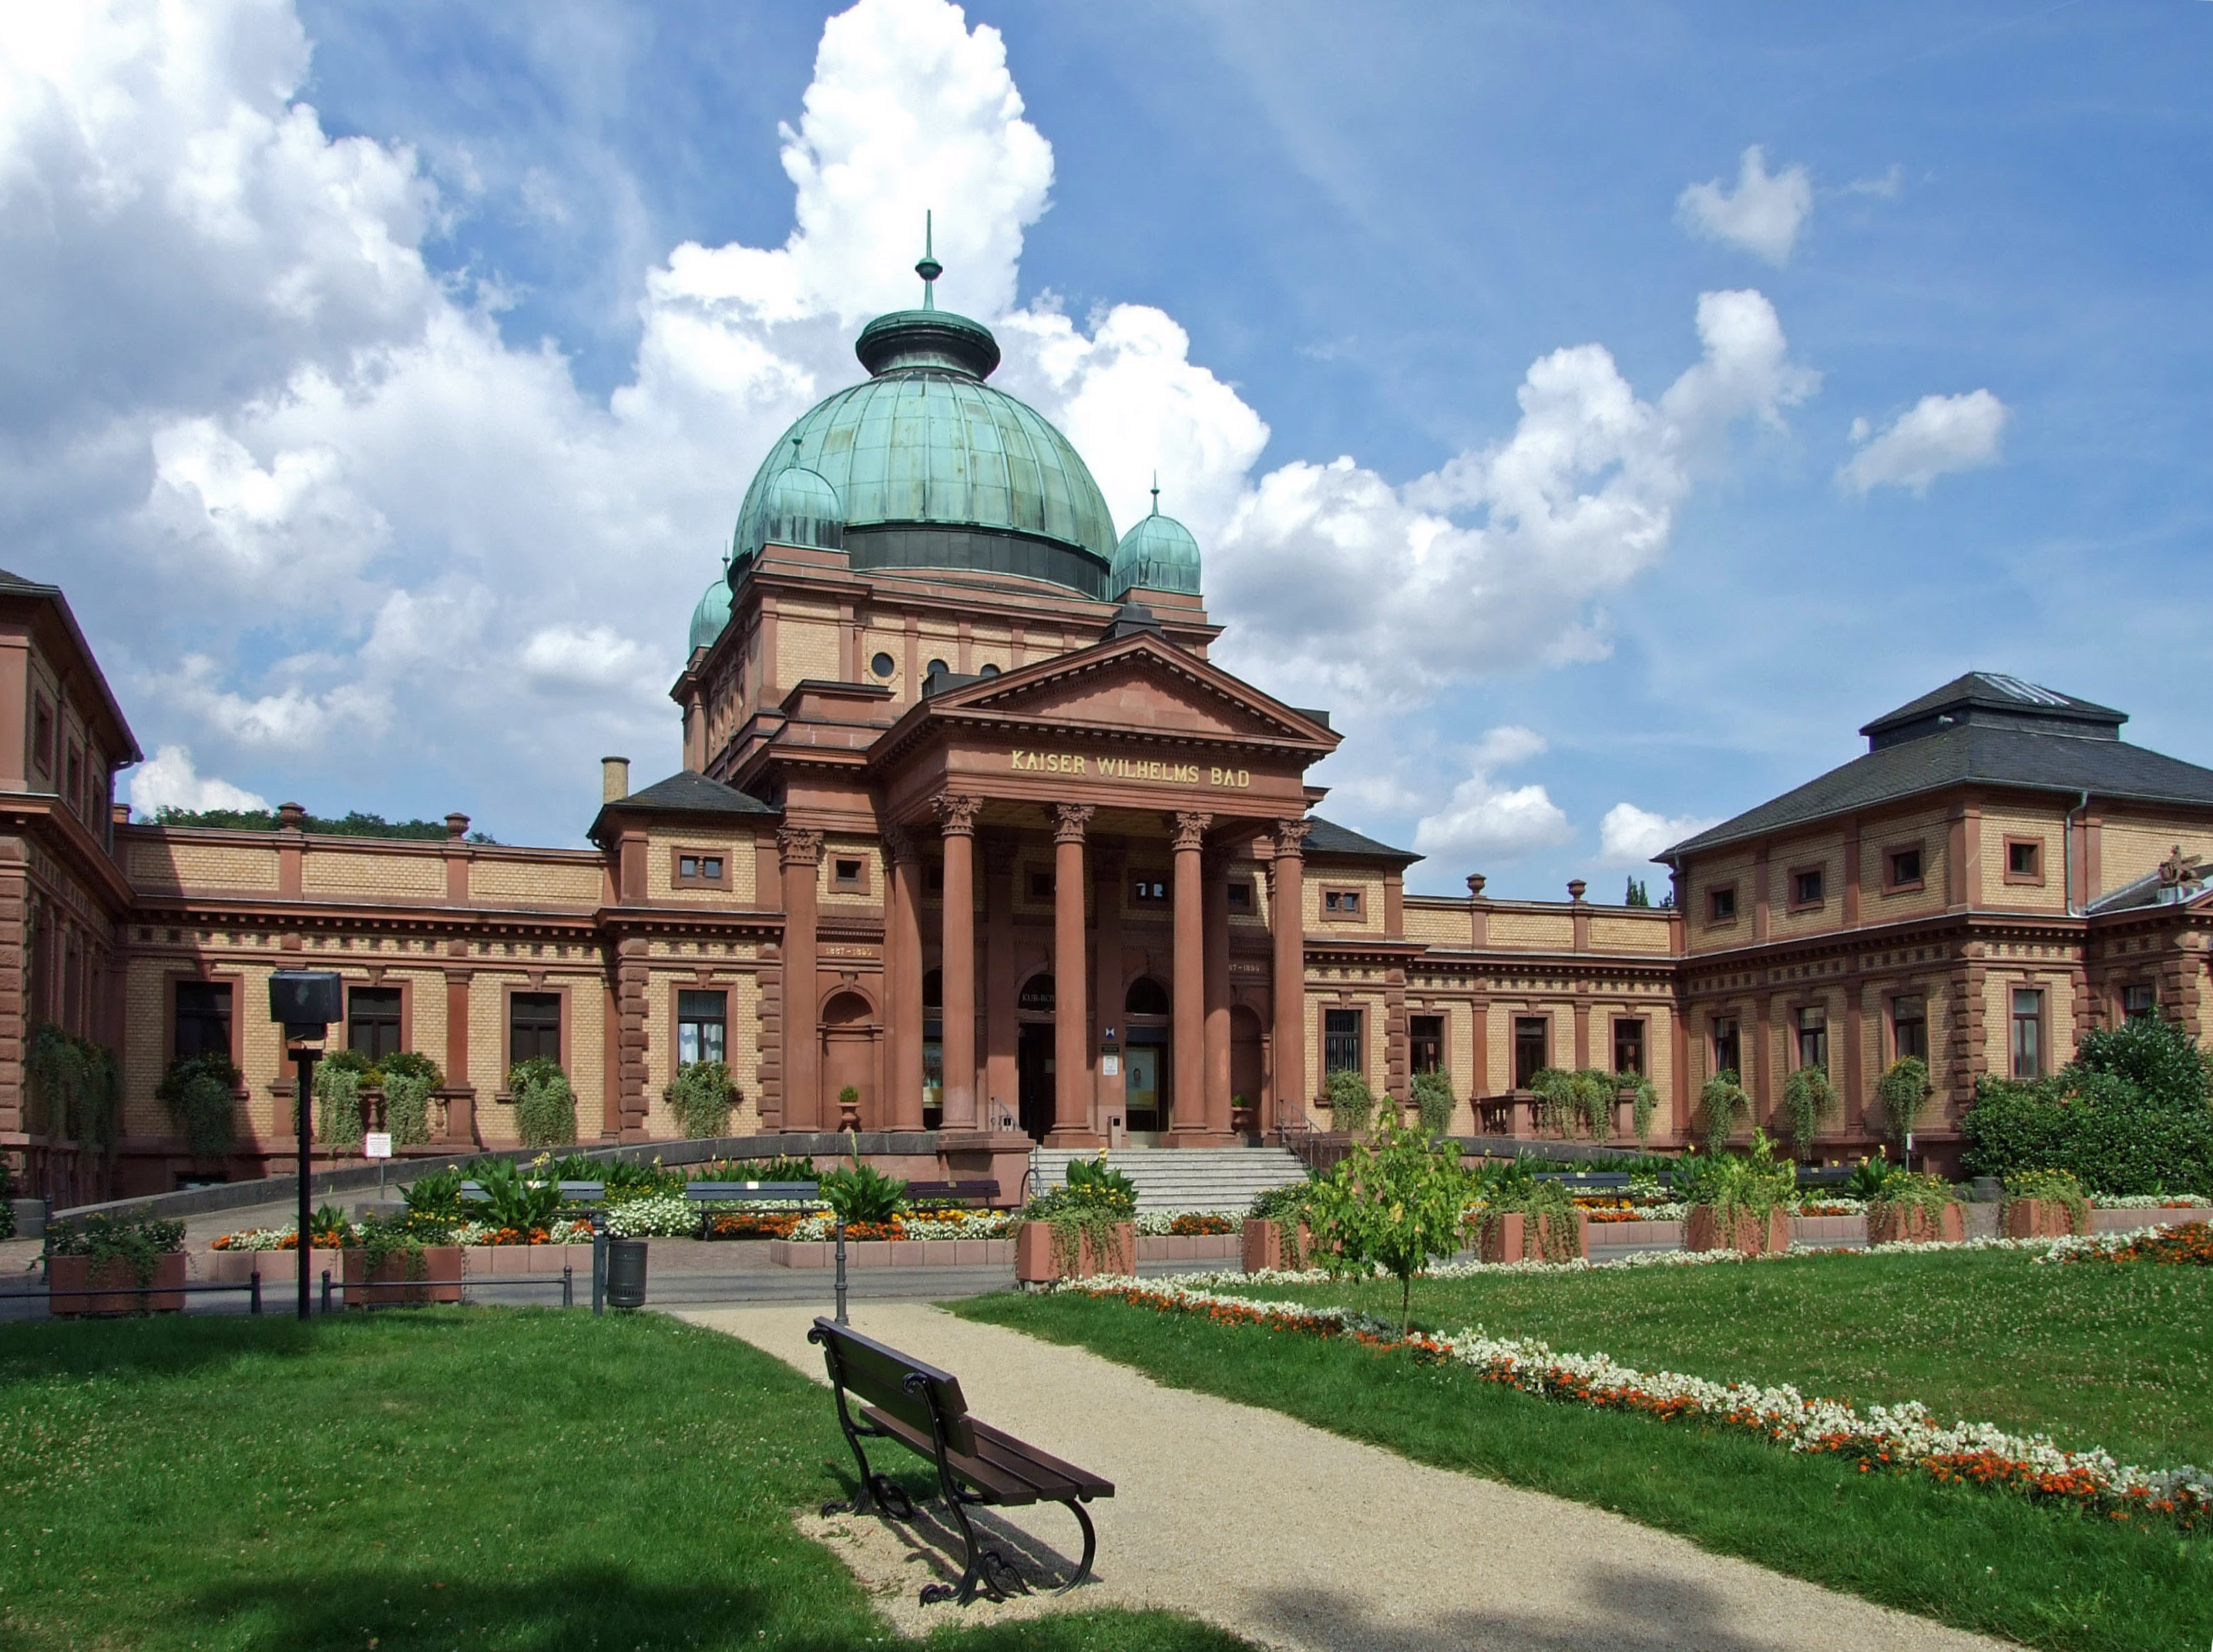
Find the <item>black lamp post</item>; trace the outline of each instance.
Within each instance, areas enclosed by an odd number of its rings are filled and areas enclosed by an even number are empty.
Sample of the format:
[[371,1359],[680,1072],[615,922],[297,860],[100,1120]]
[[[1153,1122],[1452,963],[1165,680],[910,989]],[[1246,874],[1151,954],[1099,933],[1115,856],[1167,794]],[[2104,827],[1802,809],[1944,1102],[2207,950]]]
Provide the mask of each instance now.
[[343,992],[339,976],[335,972],[277,971],[270,978],[271,1020],[282,1024],[298,1066],[296,1117],[298,1134],[298,1204],[297,1235],[298,1318],[307,1320],[311,1314],[310,1278],[312,1253],[310,1173],[311,1160],[311,1106],[314,1067],[329,1026],[343,1020]]

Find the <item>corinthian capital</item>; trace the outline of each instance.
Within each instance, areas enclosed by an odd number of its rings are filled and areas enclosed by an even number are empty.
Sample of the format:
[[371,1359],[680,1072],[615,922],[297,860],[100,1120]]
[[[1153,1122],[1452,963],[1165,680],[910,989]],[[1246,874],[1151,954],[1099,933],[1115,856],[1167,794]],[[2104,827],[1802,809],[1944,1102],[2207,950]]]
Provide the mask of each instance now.
[[1176,851],[1199,850],[1204,848],[1204,835],[1210,826],[1214,816],[1208,813],[1183,811],[1174,814],[1168,819],[1173,847]]
[[1055,843],[1082,843],[1085,839],[1088,824],[1095,814],[1095,806],[1085,804],[1058,803],[1052,806],[1055,822]]
[[777,839],[782,863],[787,866],[798,864],[820,865],[824,834],[820,829],[800,826],[785,826],[778,828]]
[[940,819],[943,833],[948,836],[972,836],[982,802],[980,797],[949,793],[941,793],[933,800],[932,806]]

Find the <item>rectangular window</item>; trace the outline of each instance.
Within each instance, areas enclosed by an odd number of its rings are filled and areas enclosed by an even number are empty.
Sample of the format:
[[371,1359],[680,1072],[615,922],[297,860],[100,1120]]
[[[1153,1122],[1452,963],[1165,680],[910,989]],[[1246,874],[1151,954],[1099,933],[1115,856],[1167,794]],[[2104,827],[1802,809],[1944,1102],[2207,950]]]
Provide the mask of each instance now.
[[347,990],[347,1038],[349,1049],[375,1059],[401,1051],[402,991],[398,987],[357,986]]
[[1803,909],[1820,905],[1824,900],[1824,870],[1820,868],[1795,869],[1790,875],[1790,904],[1794,909]]
[[1710,888],[1708,893],[1708,906],[1709,922],[1716,924],[1732,922],[1737,915],[1736,889],[1734,884]]
[[1927,1062],[1929,1052],[1925,1000],[1921,995],[1902,995],[1892,1000],[1893,1059],[1915,1058]]
[[2133,984],[2124,986],[2122,997],[2125,1018],[2128,1021],[2137,1021],[2154,1017],[2158,1011],[2155,985],[2149,984]]
[[1248,881],[1232,881],[1227,887],[1228,905],[1229,911],[1235,913],[1250,913],[1253,909],[1253,885]]
[[1342,1070],[1365,1073],[1362,1055],[1362,1012],[1357,1009],[1329,1009],[1324,1011],[1324,1066],[1326,1073]]
[[1362,892],[1356,889],[1327,889],[1323,892],[1322,910],[1325,915],[1343,917],[1357,917],[1362,911]]
[[1641,1019],[1619,1019],[1613,1022],[1613,1070],[1616,1073],[1642,1075],[1646,1071],[1646,1022]]
[[174,1055],[180,1058],[211,1052],[228,1057],[231,1054],[232,986],[227,983],[178,981],[174,989]]
[[34,695],[32,728],[32,748],[34,762],[40,771],[50,773],[52,766],[54,745],[54,726],[52,710],[45,698]]
[[561,1058],[561,999],[558,993],[516,991],[510,995],[509,1065],[540,1056],[558,1062]]
[[720,991],[680,990],[677,996],[677,1052],[680,1066],[726,1060],[727,994]]
[[1131,900],[1134,905],[1159,906],[1168,903],[1168,885],[1164,879],[1149,875],[1137,875],[1131,882]]
[[1436,1015],[1413,1015],[1409,1020],[1409,1052],[1410,1070],[1416,1074],[1441,1070],[1443,1067],[1444,1017]]
[[1739,1021],[1734,1016],[1716,1017],[1712,1023],[1712,1038],[1715,1073],[1733,1072],[1741,1076],[1742,1070]]
[[1052,870],[1033,870],[1029,873],[1027,885],[1030,899],[1033,902],[1052,903],[1055,895],[1055,875]]
[[1515,1020],[1515,1083],[1517,1089],[1526,1090],[1531,1088],[1537,1074],[1550,1065],[1549,1054],[1550,1017],[1524,1016]]
[[2040,838],[2007,838],[2005,881],[2009,883],[2039,885],[2043,882]]
[[1917,888],[1922,886],[1923,874],[1922,848],[1916,846],[1890,850],[1886,857],[1886,888],[1894,891]]
[[864,887],[863,863],[858,858],[840,858],[833,859],[833,884],[839,889],[857,890]]
[[1827,1070],[1827,1032],[1825,1009],[1815,1007],[1801,1008],[1796,1014],[1797,1061],[1800,1066]]
[[2044,1076],[2044,1026],[2045,994],[2039,989],[2015,989],[2011,996],[2011,1076],[2017,1079],[2033,1079]]

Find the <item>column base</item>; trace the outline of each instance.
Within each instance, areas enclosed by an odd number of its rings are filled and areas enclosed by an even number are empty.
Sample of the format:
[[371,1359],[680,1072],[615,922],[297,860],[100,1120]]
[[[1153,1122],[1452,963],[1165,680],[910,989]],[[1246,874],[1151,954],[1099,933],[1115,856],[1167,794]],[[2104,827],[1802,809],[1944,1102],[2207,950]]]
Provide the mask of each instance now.
[[1105,1137],[1086,1128],[1053,1129],[1044,1140],[1043,1146],[1052,1149],[1094,1149],[1106,1147]]

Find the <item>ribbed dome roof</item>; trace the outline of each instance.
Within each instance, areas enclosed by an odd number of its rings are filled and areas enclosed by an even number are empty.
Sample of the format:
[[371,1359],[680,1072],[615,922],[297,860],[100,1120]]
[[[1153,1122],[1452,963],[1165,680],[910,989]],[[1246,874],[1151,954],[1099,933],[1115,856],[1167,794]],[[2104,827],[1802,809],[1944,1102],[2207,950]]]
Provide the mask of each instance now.
[[1179,521],[1158,513],[1156,499],[1154,512],[1136,523],[1120,541],[1113,560],[1110,585],[1116,594],[1135,588],[1200,594],[1201,591],[1201,555],[1196,539]]
[[691,622],[687,655],[703,647],[711,647],[729,624],[732,611],[732,594],[727,580],[719,578],[709,586],[696,607]]
[[[733,579],[763,542],[789,543],[779,529],[780,477],[800,466],[825,483],[840,506],[844,549],[857,569],[899,567],[978,570],[1049,580],[1095,596],[1106,597],[1117,542],[1111,515],[1088,466],[1064,436],[1033,408],[981,381],[998,363],[999,349],[988,327],[931,307],[879,316],[863,331],[855,348],[874,377],[828,397],[790,426],[753,481],[739,515],[733,543]],[[926,281],[937,267],[926,259]]]

